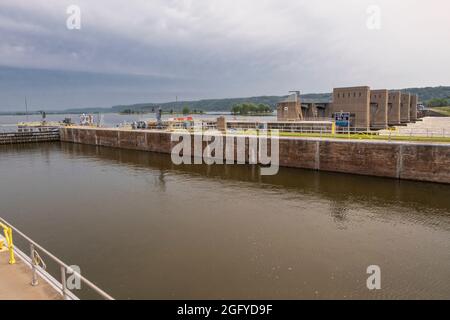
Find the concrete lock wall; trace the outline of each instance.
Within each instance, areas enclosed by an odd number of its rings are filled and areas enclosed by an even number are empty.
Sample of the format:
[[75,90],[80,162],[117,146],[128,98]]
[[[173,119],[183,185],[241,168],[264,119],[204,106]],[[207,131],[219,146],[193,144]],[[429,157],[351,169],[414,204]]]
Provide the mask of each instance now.
[[388,124],[388,89],[382,90],[371,90],[370,95],[370,105],[371,111],[370,118],[371,128],[386,128]]
[[410,101],[411,103],[410,94],[408,93],[401,93],[401,106],[400,108],[401,112],[400,119],[402,123],[406,123],[410,122]]
[[[403,179],[444,183],[450,183],[450,144],[426,144],[399,142],[371,142],[373,141],[307,139],[283,137],[279,139],[280,162],[282,166],[367,175]],[[61,141],[148,151],[171,154],[172,148],[177,142],[171,142],[171,134],[167,132],[138,131],[110,129],[60,128]],[[245,158],[248,159],[248,152]]]
[[334,88],[333,93],[332,113],[344,111],[342,112],[349,112],[351,115],[351,126],[363,129],[369,129],[370,125],[370,89],[367,85],[362,87],[354,87],[338,88]]
[[416,94],[412,94],[411,96],[410,105],[410,121],[414,122],[417,121],[417,111],[418,97]]
[[401,123],[400,118],[401,95],[401,93],[399,92],[390,92],[388,98],[388,124],[391,125],[398,125]]

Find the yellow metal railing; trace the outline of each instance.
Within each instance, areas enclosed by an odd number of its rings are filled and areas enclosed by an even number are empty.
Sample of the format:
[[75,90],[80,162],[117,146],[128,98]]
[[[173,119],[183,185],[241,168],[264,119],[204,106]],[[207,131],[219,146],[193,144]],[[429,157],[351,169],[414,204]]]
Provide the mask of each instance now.
[[[6,242],[7,247],[9,251],[9,263],[11,264],[15,264],[16,262],[14,254],[14,249],[12,232],[12,228],[5,224],[1,222],[0,221],[0,226],[3,230]],[[4,249],[3,246],[4,246],[3,241],[0,241],[0,251]]]
[[[58,290],[61,290],[61,294],[65,299],[78,300],[79,298],[67,288],[66,277],[68,271],[72,269],[72,274],[91,289],[103,298],[109,300],[114,300],[113,298],[79,273],[75,271],[69,266],[60,260],[48,251],[28,237],[14,226],[0,217],[0,228],[4,229],[5,238],[10,255],[9,263],[14,265],[15,261],[14,253],[16,253],[20,260],[31,267],[32,271],[32,285],[37,285],[37,277],[38,275]],[[46,266],[41,258],[40,253],[44,253],[43,254],[59,266],[60,271],[61,281],[59,282],[45,270]],[[25,240],[30,246],[30,255],[29,257],[20,250],[14,247],[13,242],[12,233],[13,229],[16,236],[19,236],[21,240]],[[0,239],[0,250],[3,244],[3,243]],[[39,250],[40,254],[36,251]]]

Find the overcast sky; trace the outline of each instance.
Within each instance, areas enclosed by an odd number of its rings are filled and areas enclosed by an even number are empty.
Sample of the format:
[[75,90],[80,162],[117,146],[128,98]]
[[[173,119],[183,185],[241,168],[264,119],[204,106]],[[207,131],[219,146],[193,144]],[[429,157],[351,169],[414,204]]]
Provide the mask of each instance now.
[[[126,0],[1,0],[0,5],[0,110],[22,109],[25,94],[35,108],[58,109],[74,107],[105,107],[126,103],[173,101],[177,95],[180,99],[194,99],[286,94],[290,90],[297,89],[303,92],[329,92],[336,86],[369,85],[375,88],[399,88],[423,86],[450,85],[450,0],[371,0],[315,0]],[[76,4],[81,10],[81,30],[68,30],[66,8]],[[367,11],[372,4],[380,8],[380,29],[374,28],[373,11]]]

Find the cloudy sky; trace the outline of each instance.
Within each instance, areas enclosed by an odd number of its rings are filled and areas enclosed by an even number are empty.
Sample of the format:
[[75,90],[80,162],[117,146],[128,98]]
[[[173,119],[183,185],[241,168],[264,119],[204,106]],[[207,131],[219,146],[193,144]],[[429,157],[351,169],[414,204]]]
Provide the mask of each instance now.
[[[339,1],[331,0],[129,0],[1,0],[0,5],[0,111],[22,109],[25,94],[35,109],[59,109],[77,107],[105,107],[126,103],[173,101],[177,95],[182,100],[263,95],[282,95],[295,88],[306,92],[330,92],[333,86],[369,85],[376,88],[398,88],[422,86],[450,85],[450,2],[446,0],[343,0]],[[77,5],[81,11],[81,30],[67,29],[67,7]],[[380,10],[379,29],[376,8]]]

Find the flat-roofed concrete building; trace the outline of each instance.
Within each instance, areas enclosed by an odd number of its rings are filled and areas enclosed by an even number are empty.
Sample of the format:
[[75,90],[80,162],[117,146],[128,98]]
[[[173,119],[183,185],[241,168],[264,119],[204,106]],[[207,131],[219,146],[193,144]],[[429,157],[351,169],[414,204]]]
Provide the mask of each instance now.
[[388,89],[381,89],[379,90],[370,90],[370,127],[374,129],[385,129],[388,125]]
[[293,93],[295,94],[290,95],[284,100],[277,104],[277,121],[296,121],[303,120],[303,116],[302,112],[300,95],[297,93]]
[[389,92],[388,101],[388,124],[391,125],[397,125],[401,124],[400,110],[401,102],[401,93],[396,91],[392,91],[394,92]]
[[417,112],[418,98],[417,94],[411,94],[410,105],[410,121],[413,122],[417,121]]
[[407,93],[402,93],[398,91],[389,91],[386,89],[372,90],[367,86],[359,86],[355,87],[349,87],[333,88],[332,101],[316,101],[314,100],[302,102],[298,93],[289,96],[277,105],[278,121],[323,120],[331,120],[338,113],[347,113],[343,116],[349,116],[350,120],[350,127],[357,130],[376,129],[381,129],[417,120],[417,106],[418,96]]
[[331,112],[333,116],[337,112],[346,112],[350,113],[350,126],[359,129],[370,129],[370,88],[367,86],[361,86],[359,87],[355,87],[333,88],[333,101],[331,105]]
[[401,112],[400,117],[401,123],[409,123],[410,121],[410,94],[408,93],[401,93],[401,105],[400,110]]

